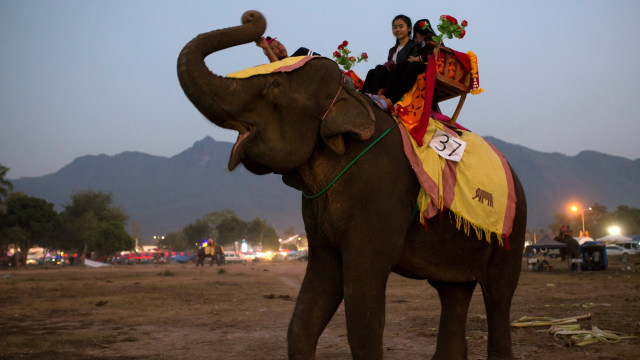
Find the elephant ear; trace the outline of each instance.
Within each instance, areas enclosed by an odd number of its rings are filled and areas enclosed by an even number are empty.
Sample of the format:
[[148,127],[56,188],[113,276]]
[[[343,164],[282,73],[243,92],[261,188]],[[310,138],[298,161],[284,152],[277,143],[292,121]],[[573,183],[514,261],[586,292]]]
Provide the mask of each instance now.
[[355,90],[343,85],[341,90],[338,96],[321,123],[320,134],[323,140],[332,150],[338,154],[344,154],[345,150],[344,139],[345,135],[358,137],[361,140],[366,140],[372,135],[375,129],[375,117],[368,103]]

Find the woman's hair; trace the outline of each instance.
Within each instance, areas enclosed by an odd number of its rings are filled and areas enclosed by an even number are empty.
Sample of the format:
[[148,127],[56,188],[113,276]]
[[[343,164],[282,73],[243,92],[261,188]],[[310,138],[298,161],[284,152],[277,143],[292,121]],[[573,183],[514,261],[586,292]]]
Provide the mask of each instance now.
[[413,27],[414,37],[413,37],[415,41],[415,34],[419,33],[425,36],[426,41],[430,41],[433,36],[436,36],[435,32],[434,32],[428,19],[421,19],[417,21],[416,22]]
[[[399,19],[403,21],[407,26],[409,30],[409,38],[411,38],[412,32],[412,24],[411,20],[408,16],[400,14],[400,15],[395,16],[393,20],[392,21],[392,26],[395,21]],[[397,38],[396,40],[396,44],[397,46],[399,42]]]

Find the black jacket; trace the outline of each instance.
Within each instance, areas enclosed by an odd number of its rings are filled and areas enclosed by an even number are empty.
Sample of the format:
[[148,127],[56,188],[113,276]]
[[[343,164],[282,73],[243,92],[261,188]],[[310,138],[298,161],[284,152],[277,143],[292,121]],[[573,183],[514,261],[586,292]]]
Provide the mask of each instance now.
[[[415,40],[410,39],[405,45],[398,53],[396,59],[396,64],[405,61],[407,61],[410,56],[416,56],[420,55],[421,49],[421,45],[414,41]],[[388,60],[387,63],[390,63],[393,56],[397,48],[397,44],[389,50]]]

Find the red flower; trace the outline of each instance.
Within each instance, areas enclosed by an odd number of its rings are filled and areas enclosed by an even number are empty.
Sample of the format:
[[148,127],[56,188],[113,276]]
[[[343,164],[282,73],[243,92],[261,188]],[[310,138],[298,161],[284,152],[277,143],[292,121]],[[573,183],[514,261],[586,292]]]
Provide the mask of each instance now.
[[449,15],[442,15],[440,18],[445,20],[449,22],[457,25],[457,19]]
[[467,32],[463,29],[460,34],[459,40],[460,39],[464,38],[464,37],[466,33]]
[[341,57],[341,54],[337,51],[336,50],[333,54],[334,57],[339,58]]
[[424,21],[422,21],[419,23],[419,27],[423,29],[425,28],[426,22]]
[[356,61],[356,58],[352,56],[348,58],[349,60],[353,62]]
[[368,59],[368,54],[365,52],[364,51],[361,55],[362,58],[364,59]]
[[344,47],[348,46],[348,41],[344,40],[342,44],[343,48]]
[[469,23],[465,20],[463,20],[460,25],[463,27],[466,27],[468,24]]
[[338,46],[338,50],[342,50],[344,47],[344,45],[342,44]]

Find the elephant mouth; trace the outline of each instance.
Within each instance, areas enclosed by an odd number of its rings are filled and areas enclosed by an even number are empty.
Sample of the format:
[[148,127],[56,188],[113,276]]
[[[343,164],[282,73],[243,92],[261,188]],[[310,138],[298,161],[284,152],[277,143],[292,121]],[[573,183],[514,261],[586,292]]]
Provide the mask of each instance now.
[[256,132],[254,127],[248,124],[239,122],[234,124],[231,128],[238,131],[238,137],[232,149],[228,165],[228,169],[232,171],[244,160],[245,156],[246,150],[250,142],[251,138],[255,137]]

